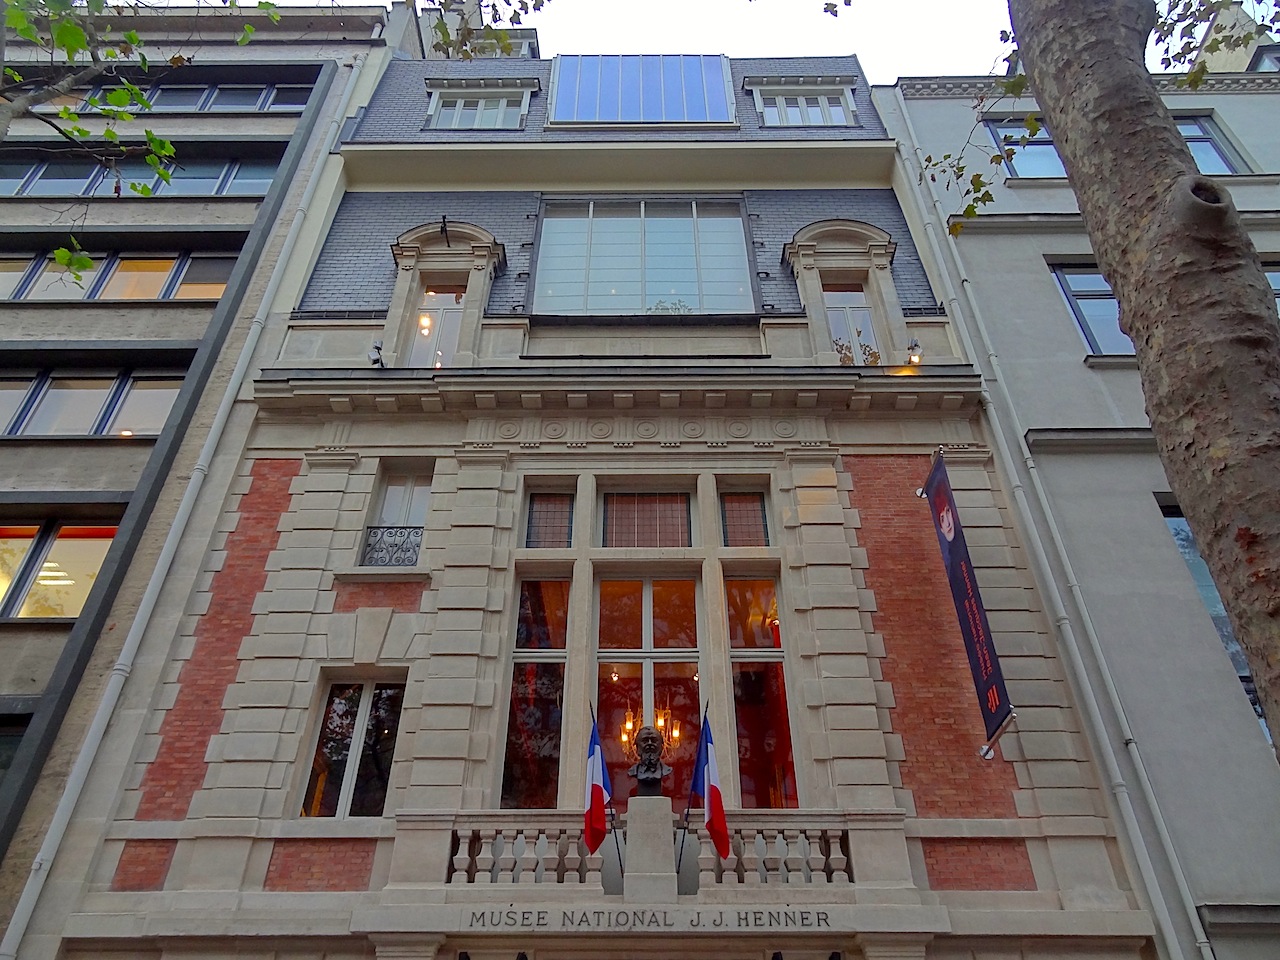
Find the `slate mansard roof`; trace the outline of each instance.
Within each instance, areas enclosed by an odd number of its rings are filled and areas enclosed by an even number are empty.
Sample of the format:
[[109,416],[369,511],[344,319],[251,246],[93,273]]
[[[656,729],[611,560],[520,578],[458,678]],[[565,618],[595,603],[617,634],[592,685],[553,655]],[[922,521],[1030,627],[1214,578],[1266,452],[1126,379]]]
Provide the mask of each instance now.
[[[884,140],[888,135],[872,104],[870,88],[855,56],[840,57],[731,59],[732,88],[736,99],[736,127],[665,128],[660,124],[587,128],[547,126],[553,59],[498,59],[410,61],[399,60],[391,62],[349,143],[533,142],[582,142],[626,140],[671,141]],[[425,128],[428,104],[427,82],[442,79],[535,79],[538,83],[523,130],[444,130]],[[847,127],[762,127],[751,91],[743,86],[746,77],[816,78],[817,77],[853,77],[854,101],[860,125]]]

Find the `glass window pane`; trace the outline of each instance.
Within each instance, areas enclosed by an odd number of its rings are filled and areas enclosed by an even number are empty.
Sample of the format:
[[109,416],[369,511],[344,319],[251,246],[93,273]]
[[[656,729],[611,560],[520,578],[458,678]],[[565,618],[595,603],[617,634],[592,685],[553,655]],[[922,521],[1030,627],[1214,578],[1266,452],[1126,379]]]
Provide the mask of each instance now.
[[557,59],[557,75],[553,96],[552,119],[556,121],[571,121],[577,118],[577,94],[579,82],[579,58],[572,56],[562,56]]
[[1015,152],[1012,163],[1017,176],[1029,178],[1060,178],[1066,176],[1066,171],[1054,146],[1050,143],[1031,141],[1020,147],[1016,138],[1010,146]]
[[572,494],[546,493],[531,493],[529,497],[529,518],[526,537],[526,548],[566,548],[571,546],[572,536],[572,516],[574,499]]
[[172,296],[175,299],[216,299],[221,297],[236,261],[236,257],[193,257],[188,263],[177,287]]
[[[690,122],[705,122],[708,118],[707,94],[703,72],[703,56],[679,56],[684,93],[683,119]],[[720,78],[715,76],[714,81],[719,82]]]
[[197,109],[207,90],[205,86],[164,86],[153,90],[149,93],[148,98],[154,110],[174,111],[193,110]]
[[25,192],[27,196],[61,196],[81,194],[92,177],[96,176],[100,168],[96,162],[77,161],[75,162],[51,162],[45,165],[35,180],[30,184]]
[[698,644],[695,582],[691,580],[654,580],[652,586],[652,598],[653,645],[655,649],[696,648]]
[[22,526],[0,525],[0,600],[4,599],[19,569],[39,531],[39,526]]
[[213,110],[256,110],[265,88],[261,86],[220,86],[216,90],[208,109]]
[[599,57],[599,86],[597,119],[601,121],[618,121],[621,110],[621,65],[619,56],[605,55]]
[[[597,717],[602,747],[611,782],[614,805],[621,812],[625,812],[628,799],[635,789],[636,782],[627,772],[631,765],[623,753],[622,737],[632,738],[643,723],[643,666],[639,663],[603,662],[599,664]],[[629,713],[633,724],[631,731],[624,730]]]
[[26,162],[1,162],[0,167],[0,196],[13,196],[31,171],[33,164]]
[[844,106],[843,98],[836,96],[830,96],[826,98],[826,103],[831,125],[848,125],[848,118]]
[[659,56],[661,70],[663,101],[663,119],[668,122],[679,122],[685,119],[684,113],[683,78],[680,56]]
[[517,649],[564,649],[567,641],[567,624],[570,583],[566,581],[523,581],[521,586],[515,645]]
[[652,718],[655,722],[662,721],[661,730],[670,724],[670,731],[667,735],[668,748],[662,760],[672,768],[672,775],[663,782],[663,793],[673,797],[689,797],[697,754],[697,742],[701,724],[698,665],[694,662],[656,662],[654,666],[654,703],[657,711],[670,714]]
[[599,585],[599,648],[605,650],[623,649],[638,650],[643,646],[643,581],[629,581],[602,580]]
[[11,767],[30,720],[30,715],[9,715],[0,716],[0,781]]
[[402,475],[389,476],[385,482],[380,509],[377,516],[377,524],[384,526],[413,526],[420,527],[424,524],[429,500],[430,483],[429,478]]
[[706,55],[701,57],[705,90],[707,101],[707,120],[714,122],[730,122],[733,118],[732,103],[727,94],[725,81],[726,65],[724,58],[718,55]]
[[414,337],[407,366],[420,368],[427,367],[437,369],[450,366],[455,355],[462,322],[465,287],[457,286],[442,286],[425,292],[419,314],[418,336]]
[[581,56],[580,58],[575,119],[582,121],[593,121],[598,118],[599,104],[599,56]]
[[725,547],[768,546],[764,495],[760,493],[723,493],[721,499],[723,540]]
[[223,195],[238,196],[258,196],[265,195],[271,187],[278,164],[273,160],[241,160],[223,190]]
[[159,299],[175,263],[174,258],[120,258],[106,283],[98,294],[98,299]]
[[1110,294],[1111,290],[1109,283],[1096,271],[1077,272],[1063,270],[1061,274],[1068,287],[1071,291],[1086,292],[1099,292]]
[[0,432],[4,431],[11,422],[29,391],[31,384],[30,379],[6,379],[0,381]]
[[1135,351],[1132,342],[1120,329],[1118,319],[1119,311],[1118,302],[1112,298],[1077,298],[1077,304],[1083,319],[1097,346],[1098,351],[1102,354],[1132,355]]
[[763,99],[763,117],[765,126],[775,126],[780,125],[781,119],[776,97],[768,97]]
[[91,267],[80,271],[79,281],[65,268],[50,258],[44,264],[24,295],[25,299],[36,300],[83,300],[92,286],[103,262],[100,258],[95,260]]
[[792,752],[783,669],[781,662],[742,662],[732,664],[739,772],[743,808],[794,808],[799,805]]
[[133,189],[132,185],[151,187],[155,187],[157,179],[156,171],[144,161],[118,161],[114,168],[108,168],[93,190],[93,196],[108,196],[133,197],[142,195],[141,191]]
[[588,256],[587,312],[606,314],[637,314],[641,312],[641,265],[637,253],[640,247],[641,227],[639,204],[634,203],[596,203],[594,207]]
[[680,493],[650,494],[611,493],[604,496],[604,535],[602,545],[608,547],[639,547],[690,546],[689,495]]
[[310,776],[302,804],[301,815],[305,817],[332,817],[337,815],[339,800],[346,771],[363,688],[363,684],[335,684],[330,687]]
[[27,436],[89,435],[115,382],[115,378],[73,377],[54,377],[37,402],[35,409],[27,418],[20,432]]
[[11,299],[18,287],[31,262],[30,258],[10,258],[8,259],[0,259],[0,299]]
[[350,804],[349,816],[383,816],[388,791],[396,738],[405,688],[403,684],[379,684],[374,687]]
[[137,379],[132,382],[107,431],[112,434],[122,436],[156,436],[162,430],[182,384],[182,378],[165,379]]
[[94,527],[66,526],[59,529],[56,539],[43,560],[35,581],[28,590],[23,603],[16,615],[21,618],[74,617],[78,616],[96,579],[116,531],[116,527]]
[[633,55],[629,55],[621,57],[620,102],[619,115],[618,119],[622,122],[639,122],[643,117],[641,105],[641,57]]
[[1205,562],[1196,544],[1188,523],[1184,517],[1165,515],[1166,523],[1187,566],[1202,600],[1216,628],[1222,642],[1239,676],[1249,676],[1250,672],[1244,652],[1234,635],[1223,602]]
[[226,166],[226,162],[222,160],[188,160],[179,161],[170,172],[170,182],[158,184],[157,193],[169,196],[210,196],[215,194]]
[[647,122],[659,122],[664,118],[662,73],[661,57],[657,56],[643,55],[641,59],[641,103],[642,121]]
[[586,204],[548,205],[542,219],[534,304],[535,314],[575,314],[584,312],[587,274],[587,247],[589,223]]
[[271,98],[269,110],[293,111],[300,110],[305,107],[311,92],[311,88],[304,86],[277,86],[274,90]]
[[1190,140],[1188,145],[1200,172],[1207,175],[1221,175],[1235,173],[1234,169],[1216,145],[1210,139]]
[[728,627],[731,648],[780,648],[781,644],[775,583],[770,580],[738,580],[726,579],[725,584]]
[[557,807],[563,701],[564,663],[516,663],[513,669],[501,801],[502,809],[553,809]]
[[1200,121],[1193,119],[1177,119],[1176,123],[1178,130],[1184,137],[1193,136],[1202,136],[1206,134],[1206,130]]

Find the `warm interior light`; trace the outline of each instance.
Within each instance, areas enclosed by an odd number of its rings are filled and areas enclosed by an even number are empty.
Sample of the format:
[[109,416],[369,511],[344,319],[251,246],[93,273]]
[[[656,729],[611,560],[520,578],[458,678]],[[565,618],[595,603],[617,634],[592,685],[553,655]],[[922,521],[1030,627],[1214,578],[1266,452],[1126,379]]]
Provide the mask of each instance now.
[[127,430],[121,430],[119,434],[122,437],[130,437],[134,436],[133,431],[125,429]]
[[907,349],[908,353],[907,362],[912,365],[918,365],[922,363],[922,351],[920,343],[917,339],[912,339],[908,345]]

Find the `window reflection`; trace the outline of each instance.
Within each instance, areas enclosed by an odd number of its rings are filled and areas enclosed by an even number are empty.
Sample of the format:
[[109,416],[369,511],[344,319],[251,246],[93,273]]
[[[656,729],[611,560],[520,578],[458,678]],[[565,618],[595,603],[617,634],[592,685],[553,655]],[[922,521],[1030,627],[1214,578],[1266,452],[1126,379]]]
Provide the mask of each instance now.
[[732,665],[740,783],[743,808],[796,808],[798,803],[782,662],[739,662]]
[[52,377],[44,393],[37,402],[36,408],[27,419],[21,432],[26,435],[46,436],[91,434],[100,412],[115,383],[115,378],[67,377]]
[[558,781],[562,719],[563,685],[565,665],[561,662],[525,662],[514,665],[509,711],[501,803],[503,809],[554,809],[558,802]]
[[[384,812],[396,737],[405,688],[403,684],[339,683],[330,687],[301,812],[303,817],[381,816]],[[353,761],[352,748],[357,741],[359,754]]]
[[156,436],[162,431],[182,384],[181,378],[165,379],[139,379],[132,382],[107,431],[118,436]]
[[523,581],[520,590],[520,602],[516,638],[516,649],[564,649],[566,645],[568,605],[570,583],[566,581]]
[[159,299],[175,262],[173,258],[121,258],[100,293],[99,299]]
[[74,617],[79,615],[101,568],[116,531],[116,527],[63,526],[57,531],[56,538],[46,554],[17,614],[19,618]]
[[725,587],[730,645],[734,648],[780,648],[781,644],[775,583],[771,580],[725,580]]
[[643,581],[617,581],[607,580],[600,583],[599,592],[599,645],[601,649],[641,649],[643,640]]

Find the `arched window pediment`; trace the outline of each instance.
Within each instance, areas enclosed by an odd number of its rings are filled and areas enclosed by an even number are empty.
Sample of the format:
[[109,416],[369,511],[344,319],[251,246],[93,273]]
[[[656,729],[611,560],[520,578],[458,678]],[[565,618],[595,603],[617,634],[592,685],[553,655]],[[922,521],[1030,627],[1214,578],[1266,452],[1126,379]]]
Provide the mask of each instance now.
[[453,221],[446,218],[425,223],[402,233],[391,245],[391,251],[401,269],[445,267],[464,259],[470,263],[488,263],[498,272],[505,263],[505,249],[487,229],[462,221]]
[[868,269],[887,269],[892,262],[896,249],[896,244],[888,232],[874,225],[860,221],[841,219],[831,219],[812,223],[800,229],[783,249],[783,261],[796,270],[806,266],[810,268],[829,266]]

